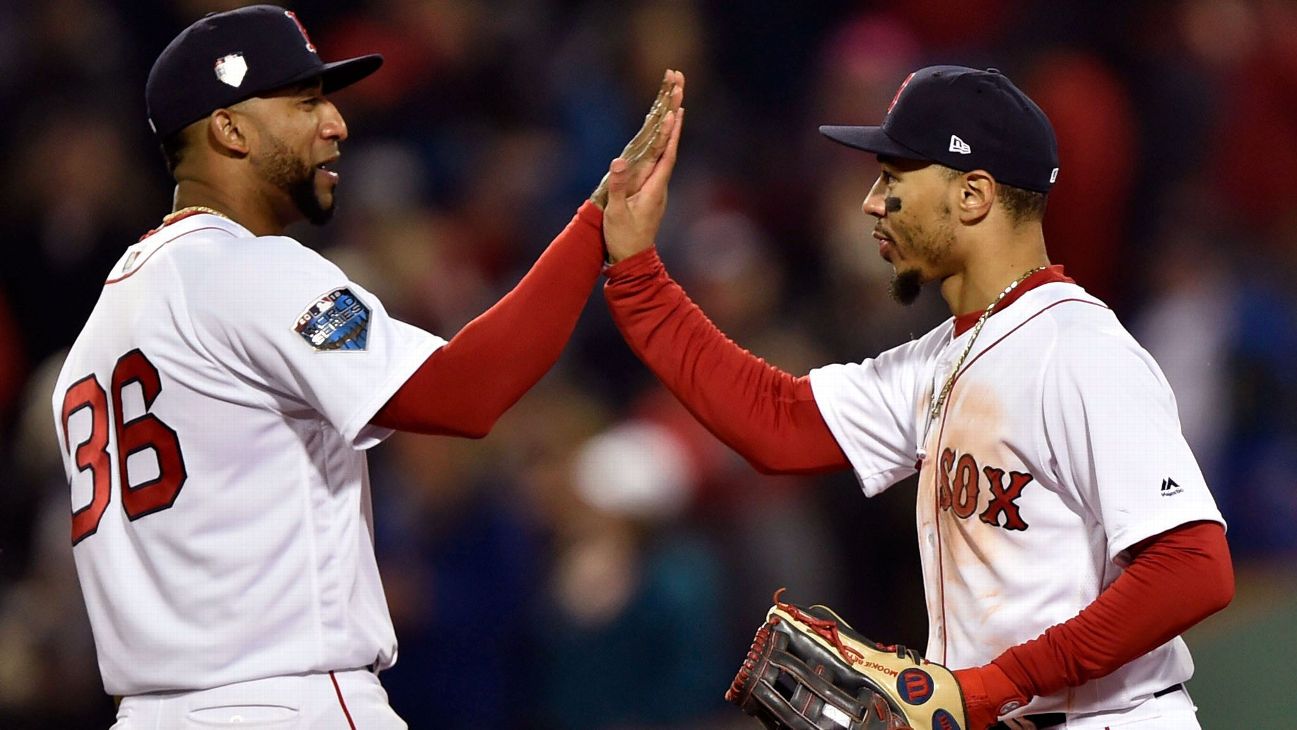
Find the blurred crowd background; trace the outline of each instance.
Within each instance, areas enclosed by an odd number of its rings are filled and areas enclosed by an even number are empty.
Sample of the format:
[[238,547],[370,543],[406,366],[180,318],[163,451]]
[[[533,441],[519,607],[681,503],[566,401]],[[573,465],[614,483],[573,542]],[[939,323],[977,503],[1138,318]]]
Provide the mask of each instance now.
[[[686,72],[688,117],[660,248],[668,267],[725,333],[796,375],[824,363],[856,361],[923,333],[948,315],[934,291],[910,309],[893,305],[860,202],[878,171],[871,156],[830,144],[815,132],[820,123],[876,123],[907,72],[934,62],[1001,68],[1043,106],[1059,133],[1062,165],[1045,224],[1053,260],[1109,304],[1159,361],[1176,391],[1184,427],[1226,517],[1239,575],[1239,600],[1188,636],[1200,666],[1191,687],[1206,727],[1290,727],[1297,710],[1290,658],[1297,645],[1297,367],[1297,4],[1286,0],[1033,1],[659,0],[343,0],[293,5],[326,59],[379,50],[387,56],[381,73],[335,97],[348,122],[338,214],[328,227],[291,230],[381,297],[395,315],[448,338],[512,287],[588,194],[639,123],[667,66]],[[398,435],[371,453],[381,567],[401,647],[399,665],[382,677],[395,707],[417,728],[750,728],[752,723],[721,699],[775,589],[787,585],[792,601],[829,603],[868,636],[922,647],[926,633],[913,524],[913,483],[866,501],[849,472],[821,478],[762,476],[694,424],[625,348],[596,290],[561,363],[480,442]],[[52,380],[119,253],[170,211],[172,186],[146,123],[142,87],[152,61],[174,34],[205,12],[246,4],[217,0],[8,0],[0,3],[0,103],[8,130],[0,139],[0,331],[9,333],[0,353],[0,728],[102,728],[112,723],[71,562],[68,496],[50,414]]]

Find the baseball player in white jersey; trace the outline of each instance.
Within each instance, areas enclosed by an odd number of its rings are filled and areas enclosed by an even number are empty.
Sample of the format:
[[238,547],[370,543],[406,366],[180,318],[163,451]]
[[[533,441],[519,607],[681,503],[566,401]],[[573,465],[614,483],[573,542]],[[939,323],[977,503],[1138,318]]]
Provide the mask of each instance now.
[[803,473],[852,468],[869,497],[918,471],[916,518],[929,623],[927,658],[957,670],[969,727],[1158,728],[1177,730],[1199,726],[1184,684],[1194,667],[1180,633],[1231,601],[1233,578],[1222,518],[1182,434],[1174,397],[1159,368],[1108,308],[1048,262],[1041,223],[1047,194],[1058,173],[1057,143],[1045,114],[1000,72],[936,65],[912,73],[901,85],[880,127],[821,127],[835,141],[877,154],[882,172],[864,202],[882,257],[894,265],[893,296],[908,304],[927,282],[936,282],[955,316],[922,337],[862,362],[825,366],[799,378],[774,368],[727,340],[667,275],[651,245],[660,219],[626,210],[612,197],[603,223],[612,264],[604,291],[616,321],[634,351],[709,429],[763,471]]
[[[107,278],[100,300],[66,359],[52,401],[71,489],[72,544],[106,691],[122,698],[116,728],[262,727],[403,728],[376,675],[396,661],[397,647],[375,560],[365,451],[397,429],[478,437],[552,365],[570,334],[605,259],[600,233],[602,186],[511,293],[449,341],[391,318],[377,298],[322,257],[282,234],[285,225],[304,218],[322,224],[332,211],[338,175],[330,169],[347,134],[344,119],[324,95],[376,71],[382,59],[373,55],[325,64],[294,13],[266,4],[207,16],[183,31],[157,59],[145,88],[150,118],[177,181],[176,211],[125,253]],[[664,185],[674,153],[683,76],[669,71],[644,127],[613,167],[645,187]]]

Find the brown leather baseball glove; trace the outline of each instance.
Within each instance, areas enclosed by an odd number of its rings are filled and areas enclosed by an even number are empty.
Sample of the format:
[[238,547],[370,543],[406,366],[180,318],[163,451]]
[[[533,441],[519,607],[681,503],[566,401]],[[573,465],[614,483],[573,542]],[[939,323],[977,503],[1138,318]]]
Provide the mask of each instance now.
[[966,730],[962,694],[952,673],[943,666],[928,661],[902,646],[882,646],[860,635],[828,607],[818,605],[803,608],[780,601],[783,588],[774,595],[774,602],[725,698],[773,730]]

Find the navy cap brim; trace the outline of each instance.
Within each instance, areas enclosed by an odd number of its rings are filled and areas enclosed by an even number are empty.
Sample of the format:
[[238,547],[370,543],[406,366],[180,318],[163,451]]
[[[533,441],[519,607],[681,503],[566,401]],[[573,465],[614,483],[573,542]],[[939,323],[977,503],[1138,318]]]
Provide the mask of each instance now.
[[363,79],[378,70],[383,63],[383,57],[379,54],[368,54],[366,55],[324,64],[323,69],[318,75],[321,79],[324,93],[328,94],[342,89]]
[[924,160],[929,159],[895,141],[880,126],[845,126],[823,125],[819,127],[820,133],[831,140],[853,148],[901,159]]

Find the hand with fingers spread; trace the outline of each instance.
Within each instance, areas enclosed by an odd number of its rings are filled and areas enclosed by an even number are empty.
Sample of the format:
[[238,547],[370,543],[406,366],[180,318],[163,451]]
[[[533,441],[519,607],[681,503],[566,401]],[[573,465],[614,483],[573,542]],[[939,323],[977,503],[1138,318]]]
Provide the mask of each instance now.
[[667,136],[660,160],[648,170],[647,179],[637,181],[637,173],[645,166],[633,164],[620,157],[612,160],[608,177],[608,202],[604,212],[604,234],[608,263],[616,263],[653,246],[667,204],[668,184],[676,159],[680,133],[683,124],[684,108],[666,113],[662,121],[662,134]]
[[[677,113],[681,106],[685,79],[683,73],[669,69],[665,73],[657,95],[640,129],[623,150],[619,157],[628,164],[628,174],[626,180],[627,194],[631,195],[638,191],[648,177],[666,147],[671,128],[664,123],[668,114]],[[609,176],[607,173],[589,198],[602,209],[607,207]]]

